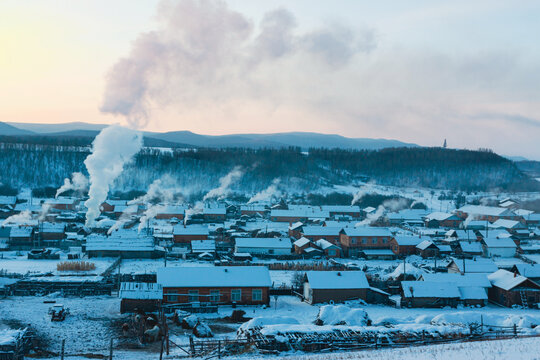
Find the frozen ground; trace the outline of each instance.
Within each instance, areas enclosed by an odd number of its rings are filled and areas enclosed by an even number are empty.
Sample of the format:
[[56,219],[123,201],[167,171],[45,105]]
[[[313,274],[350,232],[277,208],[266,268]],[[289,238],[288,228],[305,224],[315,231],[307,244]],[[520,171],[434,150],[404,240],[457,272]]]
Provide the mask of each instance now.
[[[27,258],[26,252],[11,251],[8,251],[0,253],[0,271],[4,271],[8,273],[25,274],[30,273],[34,275],[39,275],[48,273],[52,273],[54,275],[67,275],[69,272],[59,272],[56,270],[58,262],[67,261],[67,254],[61,252],[60,260],[35,260]],[[84,272],[85,275],[93,274],[98,275],[107,269],[116,259],[112,258],[93,258],[91,259],[82,259],[84,260],[96,264],[96,269],[88,272]]]

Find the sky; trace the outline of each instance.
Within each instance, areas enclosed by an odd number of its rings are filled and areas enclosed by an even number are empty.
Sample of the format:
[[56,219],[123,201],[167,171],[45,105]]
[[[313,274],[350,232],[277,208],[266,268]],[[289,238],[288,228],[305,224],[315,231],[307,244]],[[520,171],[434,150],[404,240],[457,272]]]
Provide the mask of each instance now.
[[540,159],[540,7],[540,2],[520,0],[431,1],[298,0],[292,1],[218,0],[77,0],[1,0],[0,5],[0,121],[15,122],[57,123],[79,121],[94,123],[122,123],[135,128],[154,131],[188,130],[205,134],[260,133],[307,131],[339,134],[350,137],[391,138],[427,146],[440,146],[446,138],[451,148],[490,148],[501,154]]

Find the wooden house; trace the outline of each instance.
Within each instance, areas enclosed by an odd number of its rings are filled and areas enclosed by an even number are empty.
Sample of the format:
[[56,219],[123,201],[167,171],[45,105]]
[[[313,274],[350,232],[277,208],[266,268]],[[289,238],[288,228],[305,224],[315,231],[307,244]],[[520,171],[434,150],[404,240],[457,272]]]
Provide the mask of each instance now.
[[156,283],[128,282],[123,282],[120,286],[119,296],[121,300],[120,307],[120,313],[134,313],[139,311],[152,312],[159,310],[163,297],[162,285]]
[[345,228],[341,231],[340,238],[340,243],[344,251],[346,256],[358,256],[363,249],[391,249],[391,245],[392,233],[387,228],[373,227],[359,227],[355,228]]
[[489,300],[507,307],[511,307],[514,305],[519,305],[525,307],[535,307],[540,301],[540,285],[525,277],[516,273],[514,273],[501,269],[487,276],[492,284],[492,288],[488,292]]
[[190,225],[180,224],[173,227],[173,239],[174,243],[187,244],[194,240],[207,240],[209,235],[209,231],[207,226],[199,225]]
[[458,305],[461,295],[458,286],[454,283],[449,283],[426,281],[401,281],[401,306],[410,307],[427,307],[425,308],[450,306],[454,307]]
[[304,282],[303,292],[303,296],[306,301],[311,304],[334,302],[343,302],[349,300],[360,299],[368,302],[368,293],[370,286],[363,271],[307,271]]
[[393,253],[399,256],[406,256],[416,254],[417,251],[416,246],[421,243],[423,239],[417,236],[399,235],[395,235],[390,241],[390,247]]
[[269,289],[272,284],[268,268],[261,266],[251,266],[215,267],[175,267],[161,268],[157,270],[157,283],[163,287],[163,304],[198,303],[253,305],[269,304]]

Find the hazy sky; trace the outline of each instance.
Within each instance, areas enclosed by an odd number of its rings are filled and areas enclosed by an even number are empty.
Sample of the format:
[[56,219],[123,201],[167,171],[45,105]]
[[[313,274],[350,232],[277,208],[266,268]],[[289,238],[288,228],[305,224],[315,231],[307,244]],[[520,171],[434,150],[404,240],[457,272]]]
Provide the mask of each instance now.
[[246,0],[213,1],[97,0],[1,0],[0,5],[0,121],[54,123],[81,121],[96,123],[128,123],[139,128],[158,131],[185,130],[209,134],[249,132],[311,131],[340,134],[351,137],[392,138],[424,145],[441,145],[445,137],[450,147],[471,148],[488,147],[502,154],[540,158],[540,1],[444,1],[276,0],[268,1]]

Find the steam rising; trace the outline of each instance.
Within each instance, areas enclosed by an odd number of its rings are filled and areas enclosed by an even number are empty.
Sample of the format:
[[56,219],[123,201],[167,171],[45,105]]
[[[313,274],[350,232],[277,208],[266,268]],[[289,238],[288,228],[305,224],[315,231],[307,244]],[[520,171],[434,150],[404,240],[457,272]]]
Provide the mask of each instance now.
[[3,223],[3,226],[14,225],[23,225],[28,224],[32,222],[32,216],[30,211],[29,210],[25,210],[17,214],[13,215],[5,219]]
[[72,181],[68,178],[64,179],[64,183],[57,191],[55,197],[56,198],[61,194],[70,190],[78,191],[80,192],[85,191],[88,187],[88,180],[83,174],[79,172],[72,173]]
[[280,178],[275,178],[272,182],[272,184],[267,188],[254,195],[254,196],[249,199],[248,204],[260,201],[267,201],[272,199],[272,197],[277,197],[281,196],[281,192],[278,188],[278,187],[280,183]]
[[92,226],[95,220],[101,213],[100,206],[106,200],[109,189],[113,182],[121,173],[124,167],[142,147],[142,135],[140,132],[116,125],[112,125],[104,129],[98,134],[93,143],[92,152],[84,161],[90,178],[89,198],[85,203],[87,209],[85,226]]
[[237,181],[243,176],[244,172],[240,166],[235,166],[229,173],[224,176],[219,180],[220,186],[211,190],[203,197],[203,201],[207,201],[207,200],[215,198],[219,200],[223,199],[230,191],[230,187],[233,183]]

